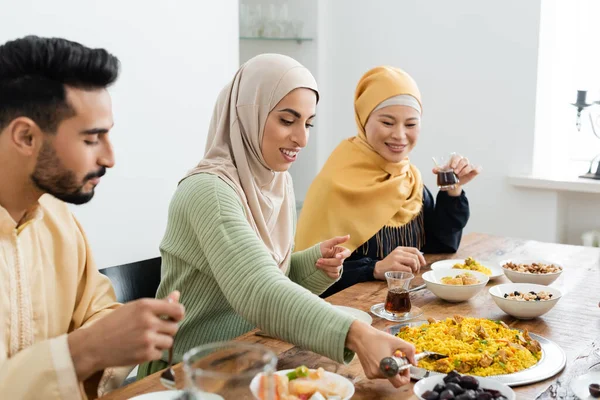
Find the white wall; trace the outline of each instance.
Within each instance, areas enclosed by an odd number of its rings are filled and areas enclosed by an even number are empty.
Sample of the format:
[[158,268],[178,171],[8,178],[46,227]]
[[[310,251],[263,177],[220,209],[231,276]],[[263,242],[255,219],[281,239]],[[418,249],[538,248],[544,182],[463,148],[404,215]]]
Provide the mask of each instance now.
[[484,167],[484,174],[466,188],[471,205],[472,215],[467,230],[550,241],[556,239],[558,227],[555,220],[548,218],[547,209],[556,211],[557,195],[545,192],[517,190],[506,183],[506,175],[531,173],[533,155],[538,44],[540,13],[540,0],[491,2],[475,0],[433,0],[426,2],[415,0],[380,0],[370,2],[367,8],[361,0],[327,0],[319,4],[319,41],[324,46],[319,52],[319,83],[326,90],[319,108],[319,166],[342,139],[354,135],[356,131],[353,114],[353,95],[356,84],[363,73],[382,63],[404,68],[415,78],[422,92],[424,108],[422,134],[411,160],[423,171],[427,186],[434,189],[431,157],[452,151],[459,152]]
[[[300,20],[304,23],[302,36],[314,40],[298,43],[294,41],[244,40],[240,40],[240,64],[257,55],[265,53],[277,53],[286,55],[295,59],[311,71],[320,84],[318,69],[318,50],[317,25],[318,0],[244,0],[240,3],[252,5],[261,4],[266,13],[269,4],[288,4],[288,18]],[[308,145],[300,153],[298,159],[290,170],[294,183],[295,193],[298,203],[303,200],[310,184],[318,172],[317,157],[317,138],[320,134],[320,107],[318,107],[315,125],[311,130]]]
[[172,2],[151,2],[110,0],[96,1],[58,0],[53,1],[35,0],[0,0],[2,20],[0,27],[0,42],[30,34],[64,37],[94,47],[104,47],[119,57],[122,63],[122,75],[112,90],[115,127],[111,134],[117,157],[117,164],[102,180],[91,203],[73,208],[88,235],[97,263],[100,268],[157,256],[159,243],[164,233],[169,202],[179,179],[202,158],[209,121],[217,94],[233,75],[238,65],[238,0],[221,0],[217,2],[200,2],[192,0],[180,0]]

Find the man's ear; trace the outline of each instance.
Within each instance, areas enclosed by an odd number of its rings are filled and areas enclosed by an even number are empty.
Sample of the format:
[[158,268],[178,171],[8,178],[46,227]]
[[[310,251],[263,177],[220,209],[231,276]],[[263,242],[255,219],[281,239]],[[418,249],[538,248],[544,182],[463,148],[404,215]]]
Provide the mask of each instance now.
[[18,152],[25,156],[30,156],[35,155],[41,146],[43,138],[43,133],[37,124],[29,118],[25,117],[18,117],[12,121],[5,129],[3,134],[7,134],[9,137],[9,143],[13,145]]

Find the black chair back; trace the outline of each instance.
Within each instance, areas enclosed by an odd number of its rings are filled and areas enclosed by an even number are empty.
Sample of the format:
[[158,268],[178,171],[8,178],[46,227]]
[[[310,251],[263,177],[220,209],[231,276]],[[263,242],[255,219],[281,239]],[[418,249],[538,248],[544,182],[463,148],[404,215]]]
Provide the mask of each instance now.
[[111,281],[115,290],[118,302],[124,303],[142,298],[154,298],[156,294],[161,278],[161,257],[150,259],[112,267],[101,269],[100,272],[108,277]]

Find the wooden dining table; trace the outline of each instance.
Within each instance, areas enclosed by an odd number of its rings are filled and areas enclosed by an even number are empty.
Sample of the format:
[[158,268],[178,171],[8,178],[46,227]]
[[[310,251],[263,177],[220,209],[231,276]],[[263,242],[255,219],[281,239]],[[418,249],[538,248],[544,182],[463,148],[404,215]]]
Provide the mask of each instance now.
[[[563,274],[551,285],[562,291],[562,297],[553,309],[543,316],[530,320],[520,320],[507,315],[497,307],[486,288],[467,302],[457,303],[445,302],[426,289],[411,294],[411,303],[424,311],[423,317],[442,319],[456,314],[473,317],[501,320],[513,328],[524,329],[557,343],[567,355],[567,366],[561,373],[536,383],[514,388],[518,399],[534,399],[544,392],[544,398],[571,398],[568,393],[568,382],[574,370],[581,374],[581,367],[574,369],[573,362],[588,357],[600,337],[600,249],[596,248],[547,243],[520,239],[499,237],[482,234],[469,234],[464,237],[458,253],[453,255],[426,255],[427,264],[413,281],[412,286],[423,284],[421,273],[430,269],[431,263],[443,259],[472,257],[479,260],[500,260],[513,257],[551,261],[564,267]],[[305,365],[310,368],[322,366],[327,370],[343,375],[354,383],[356,392],[353,398],[361,400],[414,399],[413,389],[414,381],[396,390],[387,380],[370,380],[365,377],[357,357],[347,365],[341,365],[327,358],[280,340],[256,335],[256,329],[233,340],[251,343],[259,343],[273,350],[278,356],[278,369],[285,369]],[[374,281],[354,285],[326,299],[329,303],[352,307],[368,312],[371,306],[384,301],[387,293],[386,282]],[[145,393],[165,390],[159,380],[160,372],[103,396],[101,400],[124,400]],[[381,329],[396,324],[373,315],[373,327]],[[175,367],[178,388],[183,386],[183,371],[180,364]],[[488,283],[488,287],[498,284],[511,282],[503,276]],[[552,383],[559,390],[548,388]]]

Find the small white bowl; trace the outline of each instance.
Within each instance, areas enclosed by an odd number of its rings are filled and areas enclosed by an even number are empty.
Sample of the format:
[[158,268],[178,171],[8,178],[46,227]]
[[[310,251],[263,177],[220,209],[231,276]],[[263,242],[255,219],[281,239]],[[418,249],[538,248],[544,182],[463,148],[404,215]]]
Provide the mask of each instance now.
[[554,263],[542,260],[520,259],[510,259],[501,262],[500,264],[504,273],[511,282],[516,283],[530,283],[542,285],[548,285],[555,281],[560,276],[564,269],[559,272],[542,274],[536,274],[513,271],[504,267],[504,265],[510,262],[517,264],[528,264],[537,263],[552,264],[557,266],[561,265]]
[[[449,302],[459,302],[466,301],[473,297],[486,286],[489,280],[488,276],[482,273],[474,271],[467,271],[459,269],[435,269],[437,270],[428,271],[423,274],[422,277],[426,284],[427,288],[438,297]],[[454,277],[463,273],[468,272],[481,282],[473,285],[452,285],[441,283],[441,279],[445,277]]]
[[[335,384],[343,393],[342,400],[350,400],[356,391],[352,382],[346,378],[338,374],[328,371],[324,371],[324,379],[330,382]],[[250,384],[250,389],[254,397],[258,400],[259,398],[258,394],[260,378],[262,374],[257,374],[253,379]],[[292,369],[283,370],[277,371],[274,373],[280,375],[285,375],[294,370]]]
[[[538,317],[550,311],[556,304],[562,295],[558,289],[547,286],[528,283],[511,283],[494,286],[490,288],[489,292],[497,306],[511,316],[521,319],[530,319]],[[537,293],[541,291],[552,294],[552,299],[544,301],[521,301],[504,298],[504,294],[509,294],[516,291],[526,293],[533,291]]]
[[[479,382],[481,388],[485,389],[496,390],[498,391],[509,400],[515,400],[516,396],[513,390],[506,385],[490,378],[475,377]],[[430,377],[419,380],[414,386],[413,390],[418,399],[423,400],[422,394],[429,390],[432,390],[438,384],[443,384],[443,379],[446,375],[435,375]]]

